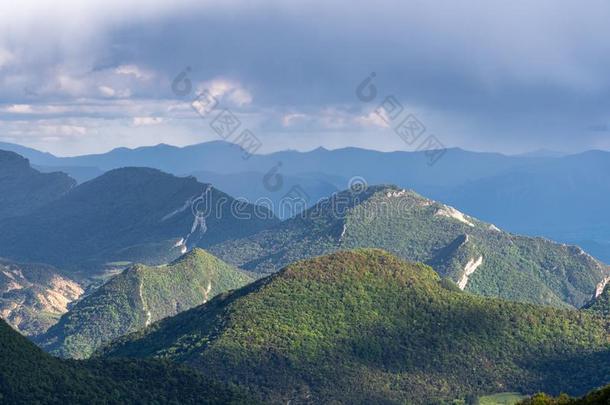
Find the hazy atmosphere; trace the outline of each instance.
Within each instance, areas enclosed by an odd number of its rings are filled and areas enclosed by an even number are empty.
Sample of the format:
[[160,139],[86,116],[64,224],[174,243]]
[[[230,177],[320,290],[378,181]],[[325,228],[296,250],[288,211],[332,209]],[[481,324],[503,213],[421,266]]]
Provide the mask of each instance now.
[[355,87],[373,71],[381,98],[392,94],[447,146],[513,154],[543,149],[567,153],[610,148],[608,107],[610,56],[609,34],[610,5],[602,0],[583,4],[569,1],[505,2],[465,1],[453,4],[433,1],[387,1],[366,3],[314,1],[277,2],[217,1],[23,1],[16,4],[5,2],[0,7],[0,140],[31,146],[60,155],[102,152],[121,146],[132,147],[162,143],[184,145],[217,139],[188,107],[188,97],[179,97],[171,91],[172,80],[186,68],[194,90],[208,88],[262,139],[265,152],[290,148],[302,150],[356,146],[379,150],[410,150],[373,114],[375,103],[360,103],[354,96]]
[[312,405],[610,405],[610,1],[396,1],[88,0],[0,2],[0,404],[216,405],[233,404]]

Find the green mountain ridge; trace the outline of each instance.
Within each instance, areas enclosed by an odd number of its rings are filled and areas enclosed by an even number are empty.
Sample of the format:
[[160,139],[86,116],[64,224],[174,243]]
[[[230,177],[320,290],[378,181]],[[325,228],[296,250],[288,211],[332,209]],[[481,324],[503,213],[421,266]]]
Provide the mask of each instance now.
[[207,404],[233,404],[254,403],[254,400],[236,389],[210,380],[191,370],[164,362],[115,360],[109,361],[63,361],[47,354],[16,332],[2,320],[0,321],[0,403],[16,405],[45,404],[150,404],[154,403]]
[[381,248],[407,260],[429,264],[443,276],[449,277],[463,289],[477,294],[533,303],[580,307],[591,299],[599,283],[610,274],[610,269],[577,247],[553,243],[546,239],[519,236],[504,232],[494,226],[463,214],[451,207],[425,198],[413,192],[392,186],[375,186],[357,194],[349,190],[338,193],[308,210],[305,214],[283,222],[274,227],[241,239],[228,241],[211,246],[208,250],[225,261],[250,271],[268,274],[296,261],[345,249],[364,247]]
[[[194,177],[178,177],[153,169],[132,167],[113,170],[95,179],[77,186],[65,195],[24,217],[10,218],[0,221],[0,251],[4,257],[20,261],[49,263],[85,278],[102,273],[109,262],[142,262],[153,265],[166,263],[178,257],[188,249],[197,246],[203,247],[229,239],[249,235],[279,222],[264,208],[245,203],[239,204],[230,196],[206,184],[199,183]],[[195,214],[200,209],[204,217],[203,223],[197,222]],[[241,217],[236,216],[232,210],[238,204]]]
[[77,303],[53,326],[43,335],[34,339],[46,350],[61,357],[86,358],[99,347],[125,334],[139,330],[158,320],[178,313],[204,303],[218,294],[244,286],[252,280],[249,276],[200,249],[196,248],[168,265],[152,267],[139,264],[131,267],[113,277],[103,285]]
[[448,403],[457,398],[512,391],[530,393],[542,390],[556,394],[563,392],[579,395],[610,380],[610,344],[606,322],[599,317],[580,311],[512,302],[465,293],[446,283],[427,265],[409,263],[377,249],[359,249],[297,262],[270,276],[231,293],[220,295],[208,303],[154,324],[144,330],[119,339],[98,353],[102,357],[158,358],[172,360],[205,371],[209,376],[242,386],[268,403]]

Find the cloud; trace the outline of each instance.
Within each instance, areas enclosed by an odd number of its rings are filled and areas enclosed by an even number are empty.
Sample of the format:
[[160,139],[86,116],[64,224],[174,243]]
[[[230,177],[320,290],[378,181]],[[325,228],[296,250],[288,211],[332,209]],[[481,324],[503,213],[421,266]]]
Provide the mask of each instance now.
[[98,88],[101,94],[106,97],[113,97],[116,93],[116,91],[112,88],[108,86],[99,86]]
[[72,125],[60,125],[44,124],[39,127],[39,129],[43,135],[72,136],[82,136],[87,134],[87,128],[82,126]]
[[302,120],[308,118],[308,115],[301,113],[288,113],[290,114],[285,114],[282,118],[282,125],[285,127],[289,127],[296,123],[297,122]]
[[136,78],[142,80],[149,80],[155,75],[152,73],[147,71],[143,71],[139,66],[133,65],[121,65],[114,69],[114,73],[121,75],[132,75]]
[[355,118],[355,122],[364,127],[389,128],[387,117],[385,120],[381,116],[385,114],[383,111],[379,113],[374,111],[365,115],[361,115]]
[[[285,2],[270,0],[252,4],[244,0],[217,1],[105,0],[78,1],[24,0],[16,4],[0,3],[0,105],[31,105],[31,112],[0,110],[4,119],[38,119],[30,115],[56,116],[69,125],[88,127],[91,119],[103,119],[115,129],[125,127],[121,137],[109,136],[108,141],[129,144],[145,138],[140,134],[148,125],[135,126],[135,117],[158,117],[163,119],[163,131],[174,131],[181,139],[204,140],[206,124],[196,120],[188,106],[188,98],[205,86],[236,114],[246,114],[257,136],[277,139],[265,145],[307,149],[326,142],[332,132],[332,144],[351,145],[356,139],[378,149],[405,147],[384,135],[387,130],[373,111],[385,96],[393,95],[425,121],[426,127],[449,144],[473,149],[518,152],[528,149],[578,150],[608,144],[607,132],[588,130],[593,124],[610,122],[610,42],[603,39],[610,37],[610,3],[594,0],[584,5],[567,0],[516,1],[466,0],[458,3],[386,0],[373,3],[316,0]],[[193,93],[181,99],[171,92],[171,81],[188,66]],[[356,87],[373,71],[378,98],[362,103],[355,95]],[[76,151],[79,141],[71,140],[68,147]],[[82,148],[93,147],[83,141]]]
[[15,60],[15,56],[9,51],[7,49],[1,48],[0,49],[0,69],[4,68],[3,67],[8,65]]
[[8,113],[23,114],[31,114],[33,111],[32,106],[27,104],[16,104],[3,108],[2,110]]
[[201,93],[206,90],[213,96],[218,99],[227,101],[233,105],[241,107],[252,103],[253,97],[251,93],[241,85],[243,84],[236,81],[222,78],[216,78],[200,84],[197,89],[197,93]]
[[109,86],[101,85],[103,86],[98,86],[98,89],[101,94],[105,97],[111,98],[114,97],[123,98],[127,98],[131,96],[131,92],[130,89],[115,90],[115,89]]
[[145,126],[158,125],[164,122],[164,119],[160,117],[134,117],[133,120],[133,125],[136,126]]

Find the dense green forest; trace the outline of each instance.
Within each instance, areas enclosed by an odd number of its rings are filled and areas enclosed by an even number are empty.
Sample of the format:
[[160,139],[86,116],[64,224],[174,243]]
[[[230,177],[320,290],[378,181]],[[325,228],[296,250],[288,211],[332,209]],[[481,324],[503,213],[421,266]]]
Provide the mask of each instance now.
[[242,239],[226,241],[208,248],[212,253],[228,262],[245,269],[268,274],[296,261],[344,249],[363,247],[381,248],[407,260],[425,263],[431,266],[443,276],[449,277],[468,291],[481,295],[499,297],[517,301],[551,305],[580,307],[591,299],[598,283],[610,272],[608,267],[574,246],[561,245],[542,238],[522,237],[502,231],[490,224],[479,221],[443,204],[425,198],[413,192],[390,186],[373,186],[360,193],[354,193],[350,190],[339,193],[309,209],[305,214],[284,222],[277,226]]
[[134,265],[117,275],[74,306],[45,334],[35,339],[41,346],[52,353],[63,357],[86,358],[97,348],[124,334],[138,330],[157,320],[173,315],[203,303],[220,293],[241,287],[253,280],[241,271],[225,263],[197,247],[169,265],[159,266]]
[[359,403],[434,403],[500,392],[545,392],[581,395],[610,381],[610,346],[605,320],[586,312],[533,305],[477,296],[462,292],[450,280],[441,278],[428,266],[408,263],[380,250],[364,249],[337,253],[296,263],[275,274],[234,292],[220,295],[208,303],[159,322],[144,330],[120,339],[101,353],[101,357],[163,358],[190,365],[220,379],[240,385],[263,400]]
[[552,397],[546,394],[542,393],[537,394],[521,402],[519,405],[606,405],[610,404],[610,386],[605,387],[591,392],[580,398],[572,398],[565,394],[563,394],[557,397]]
[[594,299],[593,299],[582,308],[585,310],[597,314],[606,318],[610,319],[610,284],[607,284],[601,294]]
[[45,353],[0,320],[0,403],[5,404],[139,404],[199,404],[252,403],[253,399],[237,389],[208,379],[193,370],[171,364],[167,362],[148,360],[114,360],[74,361],[60,360]]

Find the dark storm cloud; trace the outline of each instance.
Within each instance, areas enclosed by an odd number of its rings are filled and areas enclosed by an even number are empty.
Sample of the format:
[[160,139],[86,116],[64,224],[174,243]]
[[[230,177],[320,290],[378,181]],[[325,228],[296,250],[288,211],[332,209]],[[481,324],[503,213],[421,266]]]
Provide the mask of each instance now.
[[[360,81],[374,70],[380,97],[391,94],[427,119],[427,125],[441,131],[447,144],[478,149],[516,151],[540,147],[568,150],[610,146],[605,132],[589,130],[609,124],[610,66],[610,5],[599,0],[582,3],[566,1],[513,2],[487,1],[440,2],[436,1],[320,2],[230,2],[217,3],[186,2],[144,15],[123,15],[111,24],[99,23],[90,38],[95,38],[90,47],[80,45],[77,52],[40,52],[46,63],[27,69],[42,70],[32,87],[53,98],[85,97],[92,92],[116,98],[121,88],[129,88],[124,97],[161,99],[173,97],[167,83],[188,65],[194,83],[223,78],[237,82],[253,95],[249,110],[280,117],[286,113],[314,116],[333,107],[343,114],[365,115],[376,106],[359,103],[353,92]],[[87,65],[79,74],[85,80],[94,80],[71,93],[42,86],[39,77],[58,76],[58,65]],[[152,83],[134,79],[129,83],[118,84],[116,75],[104,74],[121,65],[133,65],[155,73]],[[395,148],[400,144],[378,145],[371,143],[368,147]],[[16,87],[3,98],[6,103],[15,95]],[[312,131],[312,120],[308,121],[302,130]],[[295,138],[295,147],[311,147],[305,144]],[[312,132],[311,143],[323,142]],[[107,88],[100,90],[100,79]],[[342,131],[351,131],[347,123]],[[352,131],[364,130],[355,126]],[[291,127],[286,136],[296,129]]]

